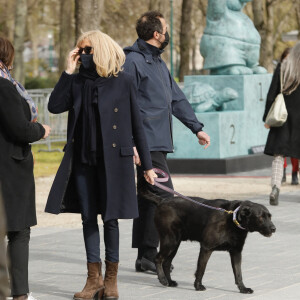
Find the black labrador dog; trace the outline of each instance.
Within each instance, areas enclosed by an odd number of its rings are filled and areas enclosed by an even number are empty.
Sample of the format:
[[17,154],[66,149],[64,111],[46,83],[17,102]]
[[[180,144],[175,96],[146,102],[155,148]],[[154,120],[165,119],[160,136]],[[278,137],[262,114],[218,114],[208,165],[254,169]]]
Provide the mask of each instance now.
[[241,264],[243,248],[248,232],[258,232],[264,236],[269,237],[277,230],[271,220],[271,214],[265,206],[249,201],[240,201],[238,200],[230,201],[222,199],[208,200],[196,197],[191,197],[198,202],[224,209],[228,211],[235,211],[234,215],[224,212],[207,208],[179,197],[171,197],[168,199],[163,199],[155,194],[148,191],[145,187],[146,183],[138,184],[138,193],[147,199],[156,203],[157,207],[154,220],[160,237],[160,249],[156,259],[156,267],[159,281],[162,285],[176,287],[177,283],[171,279],[170,272],[170,267],[180,245],[181,241],[197,241],[201,244],[194,284],[195,289],[202,291],[206,289],[202,282],[207,263],[213,251],[228,251],[230,255],[235,281],[241,293],[253,293],[253,289],[245,287],[242,278]]

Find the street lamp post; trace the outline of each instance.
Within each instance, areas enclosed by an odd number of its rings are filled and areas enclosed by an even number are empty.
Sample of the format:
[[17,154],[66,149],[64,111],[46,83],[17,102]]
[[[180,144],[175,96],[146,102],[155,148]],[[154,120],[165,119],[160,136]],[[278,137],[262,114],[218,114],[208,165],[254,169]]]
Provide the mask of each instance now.
[[172,78],[173,76],[174,71],[173,68],[173,0],[170,0],[170,71]]

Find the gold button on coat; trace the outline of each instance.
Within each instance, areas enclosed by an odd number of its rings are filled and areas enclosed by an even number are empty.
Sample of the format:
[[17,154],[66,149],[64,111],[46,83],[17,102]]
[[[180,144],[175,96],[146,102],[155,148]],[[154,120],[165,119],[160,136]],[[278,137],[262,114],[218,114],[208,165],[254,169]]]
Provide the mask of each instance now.
[[112,146],[113,147],[115,148],[117,146],[116,143],[113,143]]
[[115,125],[113,125],[113,129],[117,129],[117,126]]
[[114,108],[114,112],[118,112],[118,108]]

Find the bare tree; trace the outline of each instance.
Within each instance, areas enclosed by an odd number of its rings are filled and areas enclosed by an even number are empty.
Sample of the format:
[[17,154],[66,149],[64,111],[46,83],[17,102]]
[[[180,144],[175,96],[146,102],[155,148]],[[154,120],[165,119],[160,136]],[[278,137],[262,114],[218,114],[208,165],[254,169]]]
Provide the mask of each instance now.
[[150,0],[149,5],[149,9],[150,11],[155,10],[159,10],[159,6],[161,1],[159,0]]
[[96,30],[100,28],[101,18],[102,16],[103,0],[84,0],[86,1],[79,0],[75,0],[75,38],[77,39],[81,34],[83,32],[91,30]]
[[298,27],[298,40],[300,40],[300,0],[296,0],[296,15]]
[[5,1],[2,6],[3,8],[4,6],[2,17],[4,21],[4,34],[12,43],[14,38],[15,14],[15,9],[16,1],[14,0],[10,1]]
[[31,42],[32,50],[33,54],[32,67],[32,73],[33,77],[39,76],[38,75],[39,60],[38,55],[38,47],[39,37],[37,33],[39,20],[38,15],[39,17],[39,0],[26,0],[28,1],[27,6],[27,21],[28,35]]
[[261,38],[260,63],[263,66],[270,72],[273,72],[273,66],[274,50],[276,41],[281,38],[281,34],[283,33],[285,26],[292,13],[299,4],[299,0],[293,0],[285,3],[285,10],[280,9],[281,14],[275,17],[274,9],[282,4],[279,0],[253,0],[252,5],[253,16],[254,24],[260,34]]
[[152,10],[157,10],[159,11],[163,13],[161,14],[165,14],[168,3],[168,1],[162,0],[150,0],[149,4],[149,8],[150,12]]
[[[206,22],[206,17],[207,5],[208,1],[206,0],[194,0],[194,4],[192,5],[195,5],[193,10],[191,19],[192,21],[192,29],[191,34],[192,38],[191,42],[192,54],[191,60],[192,64],[192,74],[197,74],[196,58],[200,55],[199,47],[200,43],[200,40],[203,34]],[[203,71],[201,72],[209,72],[207,71],[201,70]]]
[[24,41],[26,25],[27,11],[27,0],[17,0],[16,3],[15,24],[14,43],[15,52],[14,69],[14,76],[17,80],[23,84],[24,84],[25,80],[24,64],[23,59]]
[[60,47],[59,48],[59,60],[58,64],[59,72],[61,73],[66,67],[66,56],[67,54],[75,44],[74,37],[74,29],[73,25],[74,13],[74,9],[73,0],[63,0],[65,1],[60,1],[60,22],[59,43]]
[[179,77],[179,81],[183,81],[184,77],[184,75],[188,75],[189,73],[190,50],[191,44],[191,18],[192,12],[193,0],[183,0],[182,5],[181,23],[180,36],[180,58]]

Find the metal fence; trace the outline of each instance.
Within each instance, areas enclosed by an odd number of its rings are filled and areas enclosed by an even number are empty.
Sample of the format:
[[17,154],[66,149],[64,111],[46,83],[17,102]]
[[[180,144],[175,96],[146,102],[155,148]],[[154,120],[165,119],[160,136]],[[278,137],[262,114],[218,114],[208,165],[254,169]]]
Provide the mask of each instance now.
[[38,122],[42,124],[47,124],[52,128],[51,133],[47,139],[43,139],[33,144],[45,144],[47,147],[47,151],[54,151],[58,149],[52,149],[52,143],[57,142],[65,142],[67,135],[67,117],[68,113],[67,112],[60,114],[53,114],[49,113],[48,108],[47,109],[49,99],[52,89],[35,89],[33,90],[28,90],[28,92],[37,106],[38,106]]

